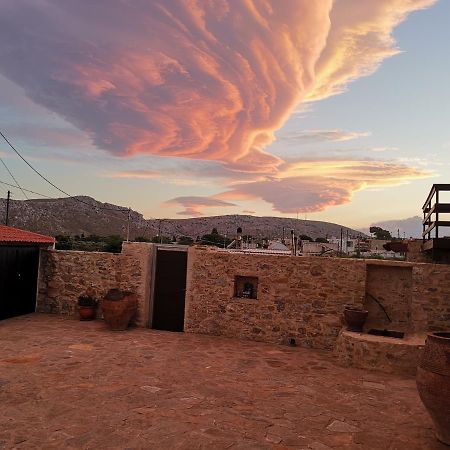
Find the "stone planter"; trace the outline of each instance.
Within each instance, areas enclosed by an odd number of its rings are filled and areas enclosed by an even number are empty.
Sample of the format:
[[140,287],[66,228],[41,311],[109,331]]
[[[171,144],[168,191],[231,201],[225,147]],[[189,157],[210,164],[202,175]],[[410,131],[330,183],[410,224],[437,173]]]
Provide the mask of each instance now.
[[101,305],[103,316],[106,323],[111,330],[118,331],[126,330],[131,320],[137,312],[137,299],[134,293],[123,293],[117,290],[111,290],[103,300],[102,299]]
[[433,421],[435,427],[437,439],[445,444],[450,445],[450,331],[448,332],[432,333],[428,334],[426,342],[419,365],[416,379],[418,392],[423,403],[427,409]]
[[344,316],[348,331],[361,332],[363,331],[363,327],[368,315],[368,311],[356,307],[346,306],[344,310]]

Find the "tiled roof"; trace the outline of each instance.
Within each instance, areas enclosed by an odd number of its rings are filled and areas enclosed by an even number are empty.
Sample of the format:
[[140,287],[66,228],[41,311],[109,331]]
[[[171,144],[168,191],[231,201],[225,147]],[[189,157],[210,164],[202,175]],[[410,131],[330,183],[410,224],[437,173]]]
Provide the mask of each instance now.
[[27,243],[46,244],[50,245],[54,244],[55,240],[53,237],[43,235],[19,229],[3,225],[0,225],[0,245],[6,243]]

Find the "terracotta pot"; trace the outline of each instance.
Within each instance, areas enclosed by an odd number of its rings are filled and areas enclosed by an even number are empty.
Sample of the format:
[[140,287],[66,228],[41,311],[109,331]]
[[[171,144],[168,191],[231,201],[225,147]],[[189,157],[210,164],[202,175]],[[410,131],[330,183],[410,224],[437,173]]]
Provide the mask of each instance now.
[[366,320],[368,315],[368,311],[354,307],[345,307],[344,312],[344,317],[347,324],[347,330],[357,332],[362,332]]
[[134,294],[130,294],[119,300],[109,300],[105,298],[102,301],[101,306],[104,319],[111,330],[118,331],[126,330],[130,322],[137,310],[137,299]]
[[433,421],[435,427],[437,439],[445,444],[450,445],[450,331],[448,332],[432,333],[428,334],[424,350],[423,350],[417,373],[417,386],[420,397],[423,403],[427,409]]
[[95,307],[83,306],[79,306],[79,316],[82,321],[94,320],[96,316],[96,309]]

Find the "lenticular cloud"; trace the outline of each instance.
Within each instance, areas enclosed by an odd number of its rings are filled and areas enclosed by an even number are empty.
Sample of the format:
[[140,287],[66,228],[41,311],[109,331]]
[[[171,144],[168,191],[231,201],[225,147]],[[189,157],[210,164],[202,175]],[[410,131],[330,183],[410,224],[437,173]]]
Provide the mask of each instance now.
[[3,0],[0,7],[0,73],[22,86],[34,101],[61,115],[77,127],[87,132],[98,147],[120,155],[141,153],[219,161],[262,171],[271,170],[282,162],[263,150],[273,139],[273,132],[281,126],[295,107],[306,97],[320,98],[339,91],[347,81],[373,70],[379,61],[395,52],[390,34],[393,28],[408,12],[431,4],[432,0],[341,0],[282,0],[154,0],[127,2],[100,0],[93,2],[75,2],[71,0]]
[[281,126],[290,112],[313,85],[314,67],[326,42],[332,0],[235,1],[229,0],[154,0],[131,2],[75,2],[67,0],[4,0],[1,7],[0,30],[1,73],[23,86],[33,100],[60,114],[90,135],[97,146],[117,154],[133,154],[142,153],[212,160],[268,168],[279,164],[279,159],[264,152],[264,147],[273,140],[272,133]]
[[284,161],[265,150],[274,139],[273,133],[283,125],[292,111],[303,101],[317,100],[342,92],[349,81],[374,71],[381,61],[397,52],[391,33],[394,27],[413,11],[431,5],[435,0],[140,0],[130,2],[103,0],[78,2],[71,0],[2,0],[0,7],[0,73],[21,86],[33,101],[60,115],[88,135],[96,146],[117,155],[149,154],[215,161],[235,172],[277,176]]

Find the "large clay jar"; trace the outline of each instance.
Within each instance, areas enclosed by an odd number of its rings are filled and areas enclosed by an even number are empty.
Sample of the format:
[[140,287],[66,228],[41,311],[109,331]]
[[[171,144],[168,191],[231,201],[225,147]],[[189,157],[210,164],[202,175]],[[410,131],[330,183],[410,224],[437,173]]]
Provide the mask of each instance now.
[[134,293],[124,292],[113,289],[115,290],[110,290],[101,303],[102,312],[105,321],[111,330],[118,331],[126,330],[131,320],[137,312],[137,299]]
[[363,328],[368,315],[368,311],[356,307],[346,306],[344,310],[344,317],[347,324],[347,331],[362,332]]
[[417,373],[417,386],[421,400],[427,409],[435,425],[436,435],[437,439],[450,446],[450,332],[428,333],[425,346],[422,354]]

